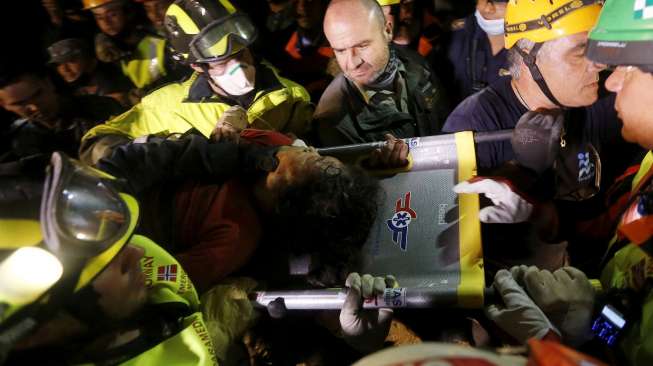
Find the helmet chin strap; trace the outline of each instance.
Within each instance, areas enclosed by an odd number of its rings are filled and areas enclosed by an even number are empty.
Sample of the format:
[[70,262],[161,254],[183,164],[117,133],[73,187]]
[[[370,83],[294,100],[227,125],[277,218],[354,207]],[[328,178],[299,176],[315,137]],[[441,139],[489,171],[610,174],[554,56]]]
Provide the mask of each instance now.
[[528,53],[523,50],[519,47],[515,46],[516,51],[521,55],[533,78],[541,90],[549,100],[559,107],[563,109],[567,107],[562,104],[557,100],[548,86],[545,80],[536,63],[536,57],[543,44],[544,43],[536,43],[532,50]]

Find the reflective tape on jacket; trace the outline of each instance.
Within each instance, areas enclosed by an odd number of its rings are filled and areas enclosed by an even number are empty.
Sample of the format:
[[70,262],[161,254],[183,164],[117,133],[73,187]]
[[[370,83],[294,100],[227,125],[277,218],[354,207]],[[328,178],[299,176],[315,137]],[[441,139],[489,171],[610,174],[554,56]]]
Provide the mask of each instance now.
[[[638,246],[630,243],[617,251],[602,270],[601,281],[604,288],[609,289],[631,289],[637,291],[646,291],[645,283],[653,278],[653,258]],[[653,365],[653,294],[649,293],[643,296],[644,300],[639,318],[635,323],[631,325],[620,344],[621,348],[632,365]],[[641,181],[653,167],[653,153],[649,152],[642,161],[640,168],[633,181],[631,193],[635,192]],[[616,241],[616,234],[611,244]]]
[[[183,133],[194,128],[205,136],[209,137],[222,113],[231,106],[221,101],[218,97],[200,101],[187,101],[190,88],[199,75],[195,74],[186,81],[167,85],[154,91],[142,99],[140,103],[121,115],[93,128],[84,136],[83,141],[103,135],[121,135],[133,139],[141,136],[157,134],[167,135],[173,133]],[[274,90],[259,91],[254,101],[247,110],[248,120],[252,128],[290,132],[300,136],[308,130],[313,110],[308,92],[299,84],[281,77],[274,71],[277,78],[284,87]]]
[[138,88],[142,88],[152,83],[162,76],[166,75],[164,56],[165,52],[165,40],[160,38],[147,35],[141,40],[136,47],[133,54],[128,58],[121,61],[121,67],[122,71],[134,84]]

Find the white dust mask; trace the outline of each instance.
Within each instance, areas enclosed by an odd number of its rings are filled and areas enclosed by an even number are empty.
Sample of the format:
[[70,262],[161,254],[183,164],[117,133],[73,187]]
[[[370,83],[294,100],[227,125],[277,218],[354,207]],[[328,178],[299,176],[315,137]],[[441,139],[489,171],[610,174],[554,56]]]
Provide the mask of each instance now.
[[478,10],[476,10],[475,15],[477,22],[483,31],[489,35],[492,36],[500,35],[504,33],[504,19],[500,19],[490,20],[486,19],[482,16]]
[[218,76],[214,75],[210,75],[211,79],[222,89],[228,94],[234,96],[244,95],[254,89],[255,67],[246,63],[238,62],[229,66],[223,74]]

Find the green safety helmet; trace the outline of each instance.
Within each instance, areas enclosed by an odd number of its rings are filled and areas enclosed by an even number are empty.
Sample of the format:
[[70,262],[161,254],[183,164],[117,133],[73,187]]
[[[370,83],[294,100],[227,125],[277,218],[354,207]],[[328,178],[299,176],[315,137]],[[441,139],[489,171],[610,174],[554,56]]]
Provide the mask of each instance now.
[[645,71],[653,72],[653,5],[650,1],[640,0],[607,0],[596,25],[590,33],[587,51],[587,58],[595,62],[610,65],[629,65],[636,66]]
[[173,58],[185,63],[218,61],[229,57],[239,52],[253,43],[257,36],[256,28],[248,17],[227,0],[177,0],[167,9],[164,21],[164,25],[170,45],[173,51]]
[[119,192],[114,178],[107,174],[87,166],[60,153],[53,153],[46,170],[41,163],[39,178],[28,175],[21,171],[0,173],[0,355],[6,355],[16,341],[28,334],[55,314],[64,306],[69,305],[75,294],[89,285],[94,279],[113,259],[128,242],[137,224],[139,213],[138,203],[132,196]]

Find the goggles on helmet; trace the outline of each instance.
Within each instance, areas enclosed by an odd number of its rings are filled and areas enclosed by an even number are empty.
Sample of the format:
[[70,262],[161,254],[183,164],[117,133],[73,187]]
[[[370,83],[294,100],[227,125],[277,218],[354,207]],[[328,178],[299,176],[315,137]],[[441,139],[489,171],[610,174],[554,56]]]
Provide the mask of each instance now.
[[213,62],[225,59],[237,53],[248,46],[253,43],[257,36],[257,30],[247,16],[241,13],[235,13],[226,17],[213,22],[208,25],[198,35],[194,37],[189,46],[191,51],[197,62]]
[[44,184],[35,184],[28,199],[22,194],[7,193],[8,202],[18,205],[16,215],[9,213],[8,217],[0,221],[4,229],[0,233],[0,248],[11,253],[0,260],[0,338],[10,335],[12,341],[0,346],[0,354],[4,345],[8,347],[54,313],[78,291],[88,285],[111,261],[129,240],[137,222],[139,209],[137,201],[133,197],[117,191],[113,186],[114,178],[102,172],[84,165],[59,153],[53,153]]
[[117,241],[127,231],[130,220],[130,212],[120,194],[111,187],[107,182],[111,177],[102,172],[83,165],[71,159],[67,159],[58,154],[54,154],[45,182],[43,199],[41,207],[41,220],[45,242],[51,251],[67,255],[91,257],[102,252]]

